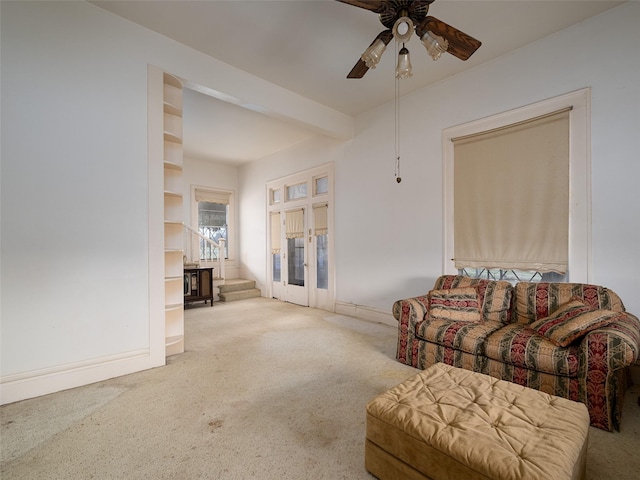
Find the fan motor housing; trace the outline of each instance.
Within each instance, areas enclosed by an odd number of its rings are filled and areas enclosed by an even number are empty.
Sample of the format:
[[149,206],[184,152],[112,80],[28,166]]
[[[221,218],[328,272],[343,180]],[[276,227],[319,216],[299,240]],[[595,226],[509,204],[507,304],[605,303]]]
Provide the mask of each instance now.
[[387,9],[383,12],[379,14],[379,21],[387,28],[392,28],[397,20],[402,17],[409,17],[415,25],[419,24],[422,19],[427,15],[429,8],[429,4],[419,0],[390,0],[387,5]]

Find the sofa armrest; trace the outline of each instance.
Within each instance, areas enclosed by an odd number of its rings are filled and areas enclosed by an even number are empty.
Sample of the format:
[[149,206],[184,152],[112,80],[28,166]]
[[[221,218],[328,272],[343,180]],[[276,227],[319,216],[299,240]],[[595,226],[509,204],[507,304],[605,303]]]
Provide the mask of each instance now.
[[416,322],[423,320],[428,308],[428,294],[425,293],[424,295],[396,301],[393,305],[392,312],[395,319],[400,322],[403,316],[415,317],[419,318]]
[[640,320],[635,316],[627,312],[620,312],[615,321],[607,326],[591,331],[583,338],[580,347],[585,360],[588,364],[588,369],[612,372],[634,364],[640,355]]
[[423,320],[428,309],[428,294],[424,295],[396,301],[393,305],[392,312],[394,317],[398,322],[398,331],[397,360],[408,365],[417,366],[417,355],[414,355],[414,345],[416,325]]
[[637,317],[626,312],[621,312],[616,321],[609,325],[589,332],[581,341],[579,351],[579,381],[581,385],[579,389],[580,401],[586,404],[589,410],[591,419],[591,425],[607,430],[619,429],[622,412],[622,402],[627,380],[623,370],[637,361],[640,349],[640,322]]

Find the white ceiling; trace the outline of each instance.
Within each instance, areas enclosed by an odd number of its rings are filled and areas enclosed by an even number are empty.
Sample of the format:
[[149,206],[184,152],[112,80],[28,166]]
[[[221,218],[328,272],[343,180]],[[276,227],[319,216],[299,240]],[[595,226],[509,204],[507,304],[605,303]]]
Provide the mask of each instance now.
[[[394,95],[395,48],[392,41],[376,69],[372,69],[361,79],[346,79],[347,74],[376,35],[384,29],[374,13],[332,0],[296,0],[122,1],[91,1],[102,8],[250,73],[346,114],[355,115],[392,100]],[[411,53],[413,77],[401,81],[401,93],[406,94],[500,56],[625,2],[609,0],[470,0],[437,0],[431,5],[428,13],[483,42],[480,48],[466,63],[448,54],[433,62],[416,37],[406,44]],[[187,156],[238,164],[256,160],[301,141],[314,134],[300,128],[213,98],[199,92],[186,90],[184,102],[184,149]]]

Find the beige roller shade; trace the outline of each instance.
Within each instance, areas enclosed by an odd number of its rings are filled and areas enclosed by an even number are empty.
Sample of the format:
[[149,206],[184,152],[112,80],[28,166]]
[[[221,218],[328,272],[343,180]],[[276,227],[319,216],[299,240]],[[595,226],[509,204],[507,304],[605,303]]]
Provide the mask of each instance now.
[[326,235],[328,232],[327,214],[328,208],[327,204],[323,204],[319,205],[314,205],[313,209],[314,215],[314,231],[316,236],[322,235]]
[[276,254],[280,253],[281,249],[281,244],[280,240],[281,236],[281,221],[279,212],[272,212],[270,217],[271,223],[271,248],[272,254]]
[[195,188],[195,200],[198,202],[205,202],[216,203],[220,204],[229,205],[230,201],[230,193],[220,192],[201,189]]
[[561,111],[501,128],[466,137],[454,139],[454,252],[456,268],[496,268],[566,273],[568,261],[569,204],[569,108]]
[[285,215],[285,227],[286,229],[285,234],[287,239],[294,238],[300,238],[304,237],[304,209],[297,209],[299,210],[287,211]]

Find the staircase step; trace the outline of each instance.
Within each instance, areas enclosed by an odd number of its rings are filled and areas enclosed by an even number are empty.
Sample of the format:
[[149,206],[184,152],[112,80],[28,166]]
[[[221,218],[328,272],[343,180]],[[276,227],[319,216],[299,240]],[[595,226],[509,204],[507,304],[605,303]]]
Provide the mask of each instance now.
[[221,302],[227,302],[245,299],[259,297],[262,295],[260,289],[254,288],[250,289],[238,290],[228,291],[224,293],[223,292],[219,293],[219,298]]
[[219,285],[219,289],[221,294],[230,292],[246,290],[250,290],[255,288],[255,281],[240,279],[230,279],[232,280],[227,280],[222,284]]

